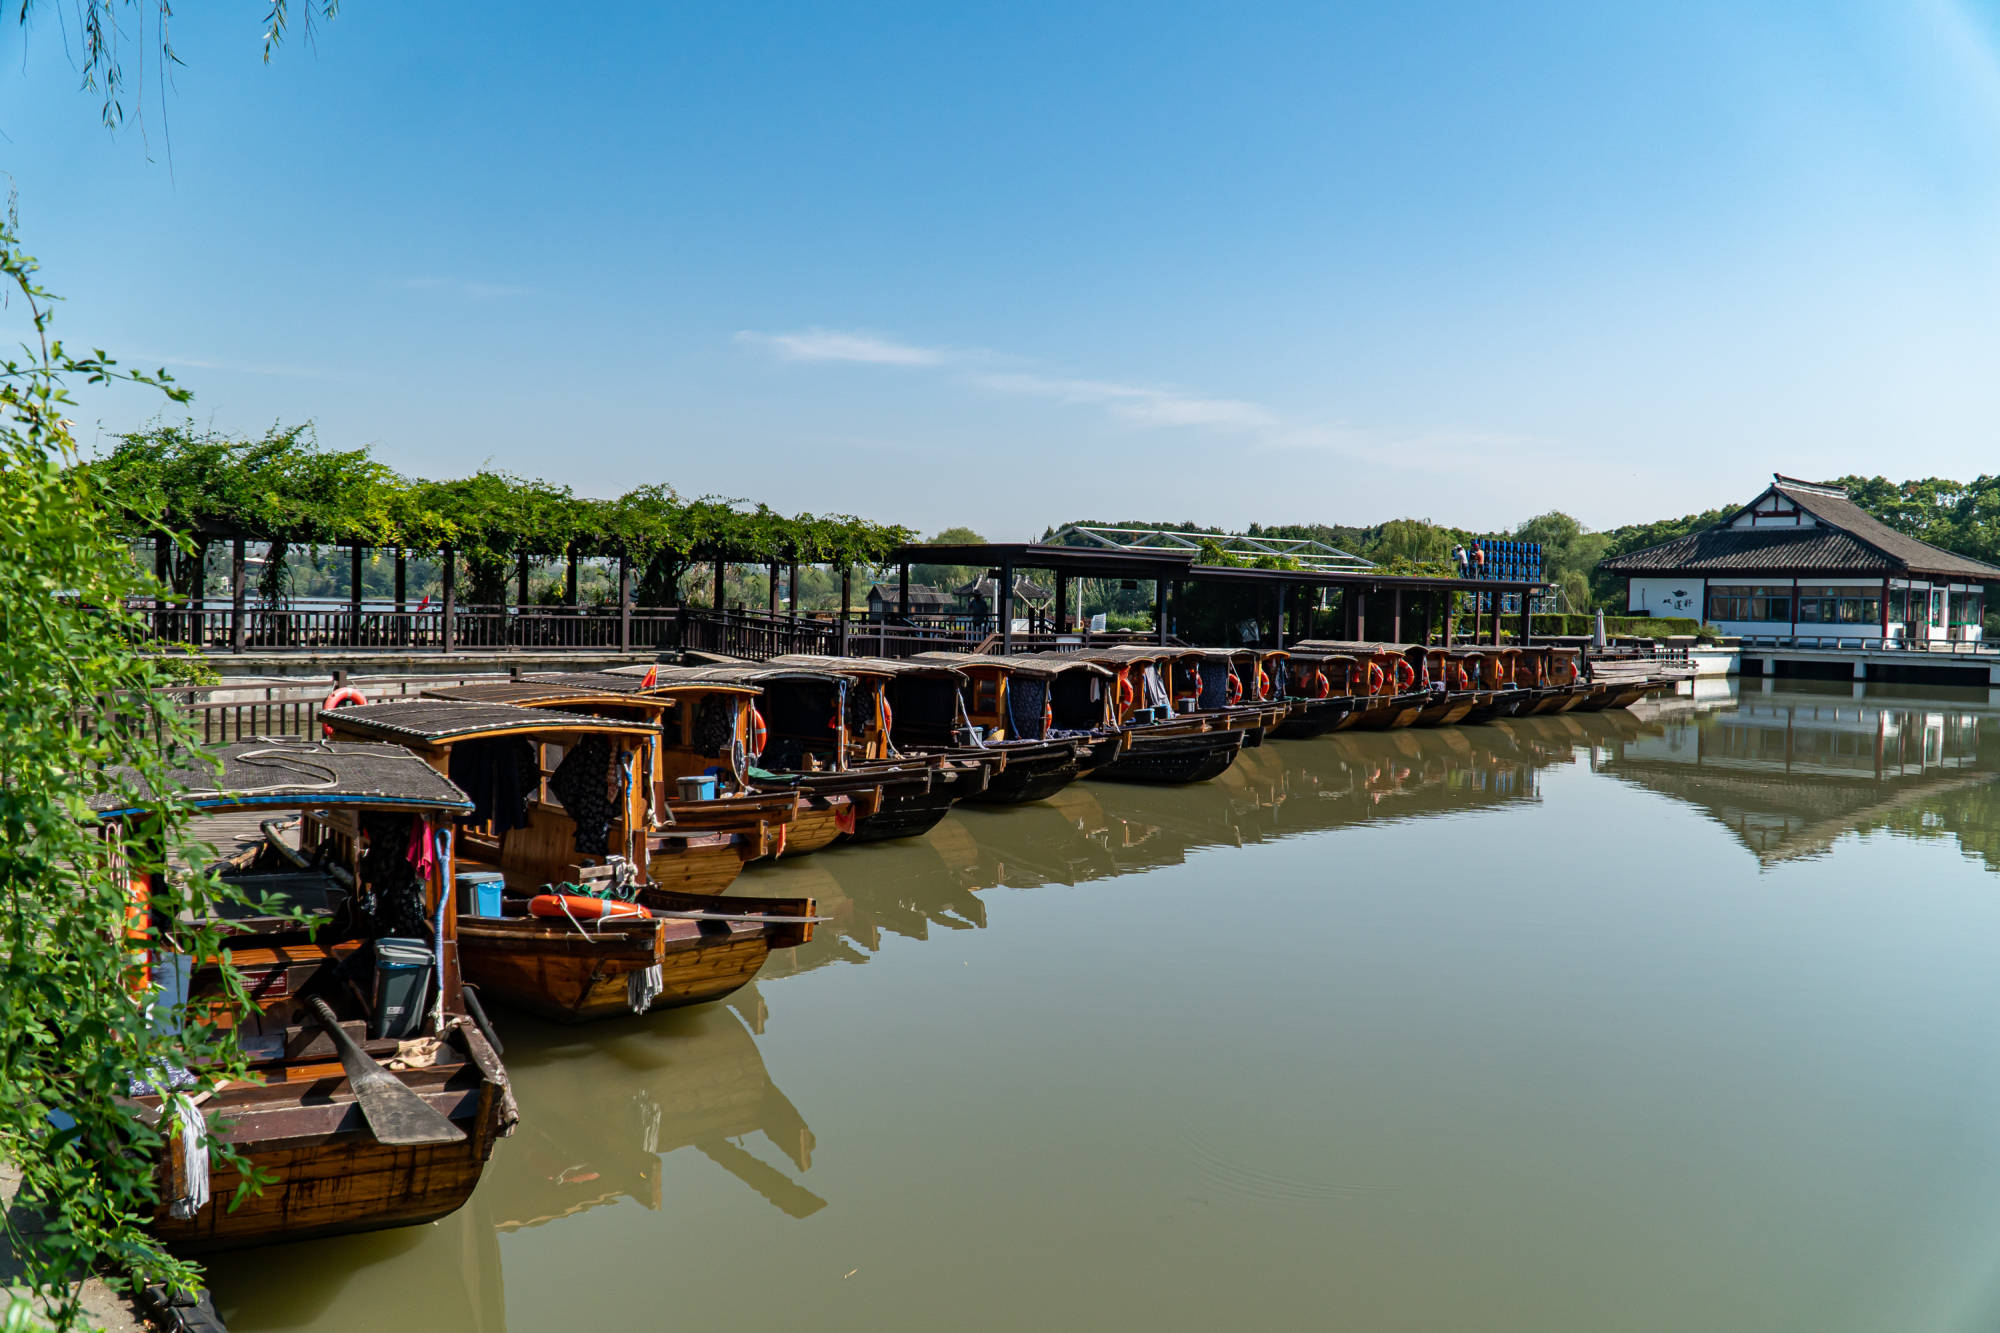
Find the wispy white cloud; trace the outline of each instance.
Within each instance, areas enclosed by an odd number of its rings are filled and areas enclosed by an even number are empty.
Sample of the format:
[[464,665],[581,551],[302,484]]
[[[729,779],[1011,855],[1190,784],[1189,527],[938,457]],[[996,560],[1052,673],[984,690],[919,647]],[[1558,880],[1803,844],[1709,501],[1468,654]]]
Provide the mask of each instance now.
[[536,289],[528,286],[434,277],[414,277],[405,280],[403,285],[406,289],[424,291],[441,291],[473,300],[490,300],[534,295]]
[[738,332],[734,339],[788,361],[856,364],[943,372],[948,382],[984,394],[1038,399],[1100,411],[1116,422],[1142,429],[1190,430],[1238,436],[1251,448],[1310,451],[1378,462],[1392,457],[1399,466],[1422,472],[1476,471],[1490,463],[1497,447],[1522,448],[1542,443],[1478,430],[1451,428],[1402,430],[1299,418],[1257,401],[1207,394],[1170,385],[1125,382],[1017,369],[1031,362],[989,350],[923,346],[863,331],[814,328],[793,333]]
[[264,376],[318,379],[337,378],[332,372],[319,368],[281,364],[249,363],[179,355],[159,355],[147,354],[119,358],[127,366],[152,366]]
[[962,355],[944,349],[915,346],[863,332],[815,328],[793,333],[770,334],[745,330],[734,335],[738,342],[762,347],[787,361],[828,362],[917,367],[942,365]]
[[1282,424],[1277,414],[1257,403],[1235,399],[1199,396],[1175,389],[1078,378],[1052,377],[1022,373],[983,373],[966,377],[967,382],[992,392],[1048,399],[1065,403],[1101,406],[1114,416],[1140,425],[1166,427],[1207,427],[1235,431],[1266,430]]

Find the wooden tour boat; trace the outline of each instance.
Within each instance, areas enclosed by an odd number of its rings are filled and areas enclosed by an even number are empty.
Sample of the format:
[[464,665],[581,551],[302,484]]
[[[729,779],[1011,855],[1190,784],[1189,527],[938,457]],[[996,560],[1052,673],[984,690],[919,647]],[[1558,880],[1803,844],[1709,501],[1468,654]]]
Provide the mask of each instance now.
[[[151,1226],[173,1250],[193,1253],[418,1224],[450,1214],[469,1198],[497,1139],[513,1132],[516,1106],[491,1033],[470,1015],[459,968],[453,882],[436,850],[451,821],[473,808],[467,794],[404,749],[390,745],[261,740],[220,750],[221,778],[204,766],[175,775],[201,813],[194,832],[221,844],[237,833],[249,842],[219,866],[226,877],[295,916],[225,912],[230,958],[255,1006],[243,1009],[226,997],[217,960],[190,958],[176,947],[184,923],[142,914],[150,882],[134,882],[135,908],[147,922],[144,985],[172,1013],[182,999],[236,1034],[250,1077],[215,1088],[200,1106],[174,1088],[194,1082],[160,1072],[133,1089],[141,1116],[167,1132],[156,1177],[160,1202]],[[147,812],[106,803],[96,812],[115,838]],[[246,1166],[266,1183],[235,1204]],[[209,1151],[218,1142],[233,1150],[237,1163]]]
[[[649,749],[662,737],[656,723],[460,699],[419,699],[330,710],[321,716],[337,735],[385,739],[404,745],[469,791],[475,804],[450,848],[450,873],[499,876],[503,884],[500,915],[465,915],[458,923],[460,959],[466,977],[499,1002],[558,1021],[577,1022],[720,998],[753,978],[773,948],[793,947],[811,937],[811,900],[715,897],[742,868],[730,832],[663,832],[652,825]],[[709,866],[696,892],[682,886],[696,865]],[[673,877],[663,885],[655,874],[654,854]]]

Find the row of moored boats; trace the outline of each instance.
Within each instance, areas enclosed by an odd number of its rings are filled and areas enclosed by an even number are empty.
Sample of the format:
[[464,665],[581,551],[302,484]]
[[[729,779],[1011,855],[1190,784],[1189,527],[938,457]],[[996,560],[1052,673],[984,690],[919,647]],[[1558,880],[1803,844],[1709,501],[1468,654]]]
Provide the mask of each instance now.
[[[142,1113],[164,1128],[157,1230],[188,1253],[414,1223],[447,1214],[467,1199],[494,1144],[518,1118],[490,1011],[515,1010],[570,1024],[713,1000],[747,983],[773,951],[806,943],[819,919],[812,899],[725,894],[748,864],[807,855],[833,844],[919,836],[959,802],[1016,803],[1045,799],[1079,778],[1183,784],[1213,778],[1263,740],[1619,707],[1674,684],[1658,670],[1561,647],[1453,647],[1305,641],[1283,651],[1129,646],[1008,656],[931,652],[908,659],[796,657],[519,676],[374,703],[347,690],[320,714],[325,739],[241,743],[220,753],[223,769],[185,775],[224,856],[221,873],[290,910],[242,913],[224,923],[251,1005],[231,1000],[215,961],[178,952],[176,921],[147,923],[147,984],[187,994],[238,1032],[251,1074],[195,1103],[164,1074],[132,1087]],[[243,1171],[211,1150],[219,1138],[268,1183],[231,1208]],[[145,813],[108,804],[99,813],[113,838]]]

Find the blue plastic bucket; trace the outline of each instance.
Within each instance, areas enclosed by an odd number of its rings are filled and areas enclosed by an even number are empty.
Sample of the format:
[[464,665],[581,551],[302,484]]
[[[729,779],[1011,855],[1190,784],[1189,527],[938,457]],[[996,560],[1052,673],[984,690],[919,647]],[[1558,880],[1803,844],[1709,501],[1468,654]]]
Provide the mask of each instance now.
[[713,776],[685,776],[678,779],[678,798],[684,801],[704,801],[717,799],[717,779]]
[[489,871],[460,872],[456,877],[457,898],[460,914],[481,917],[499,917],[503,915],[502,899],[505,879],[499,872]]

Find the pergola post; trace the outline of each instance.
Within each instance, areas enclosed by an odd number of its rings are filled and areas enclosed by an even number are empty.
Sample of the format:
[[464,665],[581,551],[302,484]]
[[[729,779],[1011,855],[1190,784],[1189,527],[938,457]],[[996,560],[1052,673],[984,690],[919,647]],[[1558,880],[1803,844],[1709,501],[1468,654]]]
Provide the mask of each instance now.
[[713,608],[719,612],[726,609],[725,586],[725,578],[726,572],[724,559],[718,555],[714,563],[714,583]]
[[995,601],[998,613],[1002,655],[1012,654],[1012,637],[1014,570],[1011,561],[1003,560],[999,570],[999,577]]
[[1156,641],[1164,646],[1168,638],[1167,605],[1167,579],[1155,577],[1155,605],[1154,610],[1156,625]]
[[516,611],[525,614],[529,603],[529,583],[530,571],[528,554],[524,549],[517,553],[516,580],[517,584]]
[[776,617],[778,606],[778,578],[780,565],[776,559],[769,561],[767,587],[767,612],[772,618]]
[[852,588],[852,566],[844,564],[841,570],[841,603],[837,634],[838,654],[844,656],[848,654],[849,634],[849,622]]
[[1067,571],[1058,569],[1055,573],[1055,615],[1054,628],[1057,633],[1067,632],[1071,625],[1069,603],[1069,577]]
[[788,609],[793,622],[796,623],[799,617],[799,564],[795,558],[789,565]]
[[399,645],[408,646],[410,639],[409,601],[410,597],[410,557],[399,545],[396,549],[396,641]]
[[240,536],[233,540],[231,559],[232,614],[231,637],[232,651],[239,654],[245,651],[247,639],[247,628],[245,620],[246,584],[246,540]]
[[631,575],[629,555],[622,547],[618,554],[618,597],[620,617],[619,644],[621,652],[629,652],[631,648]]
[[[1520,625],[1521,643],[1524,648],[1532,641],[1532,585],[1524,584],[1521,593]],[[1796,608],[1796,597],[1794,597],[1794,608]]]
[[207,647],[205,616],[205,583],[207,540],[205,536],[196,535],[194,539],[194,571],[192,593],[189,605],[191,625],[190,641],[198,647]]
[[1403,615],[1403,592],[1400,587],[1391,591],[1391,642],[1404,643],[1402,621]]
[[1457,593],[1455,589],[1445,591],[1444,596],[1442,642],[1447,649],[1453,646]]
[[1366,642],[1366,590],[1358,586],[1354,589],[1355,597],[1353,639],[1358,642]]
[[363,547],[354,543],[350,548],[350,626],[349,641],[351,646],[360,646],[362,642],[362,593]]
[[1284,649],[1286,638],[1287,591],[1288,585],[1283,580],[1277,584],[1276,595],[1277,608],[1274,620],[1274,648],[1280,650]]
[[455,549],[447,545],[442,552],[441,581],[441,651],[450,653],[455,647]]
[[169,538],[158,535],[153,538],[154,561],[154,576],[158,586],[153,602],[154,612],[152,633],[154,637],[170,637],[165,627],[168,616],[167,608],[169,599]]
[[578,607],[580,601],[578,548],[576,542],[571,542],[566,545],[565,556],[565,577],[564,600],[572,608]]

